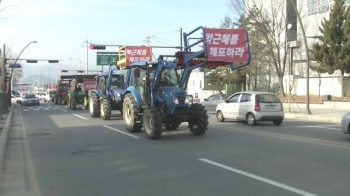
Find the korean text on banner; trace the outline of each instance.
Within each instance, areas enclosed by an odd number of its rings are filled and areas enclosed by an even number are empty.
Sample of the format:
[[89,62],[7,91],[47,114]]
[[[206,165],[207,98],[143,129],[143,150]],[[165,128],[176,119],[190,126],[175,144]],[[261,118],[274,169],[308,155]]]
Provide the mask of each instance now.
[[96,88],[96,83],[94,79],[84,79],[84,83],[83,86],[84,90],[95,90]]
[[127,65],[129,65],[136,62],[149,61],[153,60],[152,59],[152,56],[151,47],[143,46],[127,46],[126,49],[126,55]]
[[209,52],[208,57],[208,61],[213,61],[234,62],[248,62],[249,60],[248,42],[247,31],[244,29],[219,29],[205,28],[206,35],[208,48]]

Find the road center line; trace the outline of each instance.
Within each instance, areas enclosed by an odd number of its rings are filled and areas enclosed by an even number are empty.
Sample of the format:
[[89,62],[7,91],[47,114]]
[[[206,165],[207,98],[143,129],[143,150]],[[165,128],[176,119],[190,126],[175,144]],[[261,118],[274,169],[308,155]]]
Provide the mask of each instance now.
[[105,125],[102,126],[106,128],[107,128],[120,133],[127,135],[134,138],[139,139],[140,137],[130,134],[115,128]]
[[84,117],[76,114],[73,114],[73,115],[82,119],[86,120],[87,118]]
[[60,109],[61,110],[66,112],[68,110]]
[[305,196],[317,196],[317,195],[289,186],[278,182],[261,177],[244,171],[236,169],[232,167],[227,166],[213,161],[207,159],[201,158],[199,160],[215,166],[231,171],[245,176],[248,177],[264,182],[280,188],[291,191],[292,192]]

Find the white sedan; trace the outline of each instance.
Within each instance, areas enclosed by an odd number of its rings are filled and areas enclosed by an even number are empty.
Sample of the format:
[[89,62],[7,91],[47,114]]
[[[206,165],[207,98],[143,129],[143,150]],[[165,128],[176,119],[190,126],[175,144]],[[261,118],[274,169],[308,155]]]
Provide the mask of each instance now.
[[284,119],[283,105],[277,95],[268,92],[254,91],[247,91],[245,92],[239,92],[232,95],[222,103],[218,104],[216,110],[216,116],[218,121],[222,122],[226,119],[242,120],[246,121],[248,125],[255,125],[259,121],[272,121],[276,125],[281,125]]

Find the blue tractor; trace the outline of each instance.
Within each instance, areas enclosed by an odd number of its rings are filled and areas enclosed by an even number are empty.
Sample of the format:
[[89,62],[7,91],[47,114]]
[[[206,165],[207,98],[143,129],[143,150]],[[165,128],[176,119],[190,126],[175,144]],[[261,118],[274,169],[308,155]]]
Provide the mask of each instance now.
[[104,120],[110,120],[112,112],[112,110],[119,110],[122,115],[123,99],[125,91],[125,81],[124,77],[126,73],[126,70],[118,70],[117,67],[110,65],[109,72],[95,77],[96,84],[97,88],[91,91],[89,97],[89,108],[91,117],[100,117]]
[[[143,126],[146,136],[150,139],[159,139],[163,131],[163,126],[168,130],[177,129],[181,123],[187,122],[189,128],[193,135],[201,135],[205,134],[209,123],[206,108],[200,104],[193,103],[193,96],[187,94],[186,90],[189,77],[192,70],[196,68],[226,66],[228,62],[212,62],[208,61],[208,55],[207,36],[203,27],[199,27],[188,34],[184,33],[184,51],[178,52],[174,55],[161,55],[157,61],[139,62],[129,65],[126,79],[127,87],[124,98],[123,107],[123,116],[126,129],[130,132],[140,132]],[[201,46],[202,50],[195,52],[191,52],[192,47]],[[200,33],[202,31],[200,38],[190,38],[189,36]],[[195,43],[189,45],[189,41],[195,40]],[[182,70],[181,78],[177,73]],[[239,67],[247,66],[248,62]],[[167,60],[173,57],[173,60]],[[249,61],[250,59],[250,51],[249,53]]]

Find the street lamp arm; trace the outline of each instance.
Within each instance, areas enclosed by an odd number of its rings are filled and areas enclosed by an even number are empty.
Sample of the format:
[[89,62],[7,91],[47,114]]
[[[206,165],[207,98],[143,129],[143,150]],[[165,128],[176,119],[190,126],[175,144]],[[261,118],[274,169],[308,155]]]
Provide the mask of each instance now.
[[[32,43],[36,43],[36,41],[33,41],[29,43],[25,46],[17,57],[14,63],[15,64],[16,64],[20,56],[27,47]],[[10,76],[12,79],[13,68],[11,70]]]

